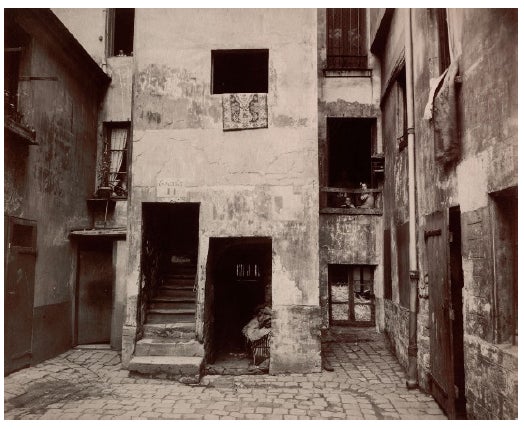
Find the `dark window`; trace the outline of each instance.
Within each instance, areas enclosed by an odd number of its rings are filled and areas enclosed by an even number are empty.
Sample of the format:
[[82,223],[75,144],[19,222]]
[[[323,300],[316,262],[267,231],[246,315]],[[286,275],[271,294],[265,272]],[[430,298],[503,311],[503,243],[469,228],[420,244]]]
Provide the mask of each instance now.
[[130,124],[127,122],[116,122],[114,123],[105,123],[105,133],[104,149],[100,169],[100,184],[103,186],[109,186],[112,190],[112,197],[127,197],[127,153],[130,130]]
[[406,72],[405,67],[400,71],[397,77],[396,86],[397,93],[396,108],[396,114],[397,124],[396,128],[397,134],[397,142],[399,151],[403,150],[407,145],[407,108],[406,85]]
[[108,26],[107,30],[108,48],[108,56],[133,56],[134,20],[135,10],[131,8],[108,9]]
[[496,331],[495,336],[498,343],[510,342],[517,345],[518,309],[518,266],[517,262],[518,248],[517,240],[518,236],[518,206],[517,187],[492,194],[492,222],[494,246],[493,244],[495,271],[495,290],[496,308],[495,312],[496,324]]
[[327,19],[327,69],[363,69],[367,68],[366,29],[366,9],[326,9]]
[[383,256],[384,262],[384,298],[391,300],[392,298],[392,288],[391,265],[391,229],[384,229],[384,252]]
[[369,265],[354,265],[330,264],[328,267],[328,273],[330,306],[329,311],[331,324],[374,325],[375,318],[374,299],[374,267]]
[[449,44],[448,33],[447,10],[445,9],[436,9],[437,29],[438,33],[439,59],[439,69],[440,75],[449,67],[450,63],[450,57]]
[[34,247],[35,234],[35,230],[36,226],[32,225],[28,225],[21,223],[13,223],[13,226],[11,240],[11,245],[21,247]]
[[212,94],[233,93],[268,93],[268,65],[269,51],[266,49],[254,49],[252,50],[214,50],[211,52],[212,70]]
[[[336,208],[367,208],[371,209],[378,208],[376,204],[378,193],[374,190],[375,180],[372,171],[372,152],[374,144],[376,120],[372,118],[327,118],[328,148],[328,163],[327,180],[328,188],[324,190],[327,194],[327,200],[321,204],[325,207]],[[368,188],[371,192],[365,192]]]

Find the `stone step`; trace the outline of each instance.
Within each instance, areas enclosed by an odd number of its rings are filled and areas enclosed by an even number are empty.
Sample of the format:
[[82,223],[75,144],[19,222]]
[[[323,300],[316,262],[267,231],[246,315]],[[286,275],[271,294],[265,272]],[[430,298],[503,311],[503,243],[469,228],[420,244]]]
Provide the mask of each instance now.
[[194,285],[191,281],[191,283],[184,284],[186,283],[166,283],[159,287],[158,290],[189,290],[193,291]]
[[158,289],[157,294],[156,293],[155,298],[167,298],[171,297],[180,298],[190,298],[195,299],[196,295],[196,291],[195,293],[192,289]]
[[143,325],[143,338],[160,339],[191,339],[195,338],[195,322],[180,322],[178,323],[147,323]]
[[148,324],[169,324],[186,323],[190,323],[195,324],[195,316],[194,312],[191,314],[174,314],[166,313],[148,312],[146,322]]
[[195,303],[195,297],[194,295],[186,296],[188,297],[180,296],[158,295],[150,299],[150,302],[153,303]]
[[195,307],[193,306],[190,308],[180,309],[176,308],[162,309],[151,309],[153,308],[148,309],[148,313],[150,314],[181,315],[187,315],[191,314],[194,315],[196,311]]
[[202,374],[203,362],[203,357],[169,356],[133,356],[130,361],[128,369],[130,373],[134,373],[165,378],[165,377],[177,379],[182,382],[187,383],[198,383]]
[[204,356],[204,349],[203,345],[194,339],[189,340],[166,338],[161,339],[143,338],[136,343],[135,350],[135,356],[189,356],[187,357],[196,356]]
[[183,272],[179,273],[172,273],[164,274],[163,277],[164,280],[176,280],[183,279],[181,280],[189,279],[194,280],[196,275],[196,271],[195,273],[187,272]]
[[193,300],[180,300],[176,301],[166,300],[150,300],[149,310],[195,310],[196,306],[194,298]]

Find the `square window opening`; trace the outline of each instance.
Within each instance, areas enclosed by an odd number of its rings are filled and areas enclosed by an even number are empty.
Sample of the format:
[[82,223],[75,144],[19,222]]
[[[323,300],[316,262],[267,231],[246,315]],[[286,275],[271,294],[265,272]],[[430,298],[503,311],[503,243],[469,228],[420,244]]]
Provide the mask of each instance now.
[[212,67],[211,90],[212,94],[237,93],[268,93],[268,69],[269,49],[253,49],[249,50],[237,49],[235,50],[211,50],[211,57]]

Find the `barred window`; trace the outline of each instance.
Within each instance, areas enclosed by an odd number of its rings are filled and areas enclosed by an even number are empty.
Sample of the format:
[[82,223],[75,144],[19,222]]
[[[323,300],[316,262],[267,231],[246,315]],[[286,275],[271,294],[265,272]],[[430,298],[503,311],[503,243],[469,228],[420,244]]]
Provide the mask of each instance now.
[[112,197],[119,197],[123,198],[127,197],[127,153],[130,130],[130,124],[127,122],[115,122],[113,123],[105,123],[105,134],[104,151],[102,157],[101,169],[100,173],[101,177],[101,186],[110,186],[112,193]]
[[332,70],[363,69],[367,68],[366,29],[366,9],[326,9],[327,15],[327,68]]

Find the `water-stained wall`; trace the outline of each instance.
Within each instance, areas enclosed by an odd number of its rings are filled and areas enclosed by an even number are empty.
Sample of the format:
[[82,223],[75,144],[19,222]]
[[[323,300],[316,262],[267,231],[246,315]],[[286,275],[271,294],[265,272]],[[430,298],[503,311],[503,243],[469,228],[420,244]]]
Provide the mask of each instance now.
[[[78,44],[72,48],[68,39],[58,39],[61,30],[49,12],[19,13],[15,18],[20,26],[30,37],[30,41],[22,56],[20,75],[27,77],[19,82],[19,111],[24,115],[23,121],[35,130],[38,146],[25,146],[7,133],[4,147],[5,161],[5,192],[4,211],[6,215],[35,220],[38,226],[33,322],[33,362],[38,362],[55,355],[69,348],[72,343],[72,304],[74,296],[76,253],[68,235],[71,229],[91,228],[91,219],[87,210],[86,201],[94,192],[98,109],[106,83],[94,74],[87,78],[97,64],[87,64],[88,56],[79,61]],[[64,45],[69,46],[72,51],[66,51]],[[51,20],[47,24],[42,19]]]
[[[379,102],[380,90],[380,67],[374,56],[368,52],[368,70],[334,71],[327,69],[327,38],[326,9],[317,9],[317,46],[318,114],[319,178],[320,186],[328,186],[329,150],[327,118],[368,118],[377,120],[374,141],[372,141],[372,153],[382,153],[382,137]],[[320,213],[320,240],[320,299],[324,326],[329,326],[328,264],[364,264],[375,265],[374,282],[376,313],[376,322],[379,327],[383,327],[382,277],[382,220],[380,215],[354,215],[330,213],[326,214]]]
[[[417,244],[420,275],[418,319],[418,356],[419,384],[428,389],[427,377],[430,370],[430,355],[439,351],[430,350],[429,340],[431,327],[427,286],[424,281],[432,257],[425,252],[424,240],[425,216],[440,210],[447,214],[449,207],[460,206],[462,237],[462,265],[464,277],[463,302],[464,351],[466,383],[466,407],[469,418],[517,418],[517,367],[516,346],[497,338],[501,287],[511,287],[497,282],[497,259],[502,251],[494,241],[496,233],[501,227],[493,214],[496,194],[517,186],[517,112],[516,11],[506,10],[448,9],[451,58],[457,58],[460,77],[455,85],[457,92],[455,100],[459,155],[454,162],[444,166],[435,156],[435,122],[424,118],[432,80],[439,76],[438,40],[434,9],[412,9],[414,84],[416,178],[417,200]],[[395,9],[379,53],[382,65],[382,99],[383,137],[386,160],[384,209],[385,217],[384,226],[391,234],[391,267],[392,299],[386,302],[386,326],[401,362],[407,363],[407,307],[401,304],[398,268],[399,254],[407,244],[400,243],[396,229],[407,221],[407,161],[404,151],[398,149],[396,138],[395,92],[388,89],[402,63],[404,44],[402,11]]]
[[[136,306],[140,275],[142,202],[201,202],[198,274],[197,337],[203,340],[206,269],[210,237],[259,236],[272,238],[272,300],[274,313],[271,373],[320,371],[318,268],[318,197],[316,79],[316,12],[312,10],[180,10],[136,9],[134,55],[135,65],[133,109],[132,187],[128,226],[129,258],[127,285],[128,302],[124,338],[123,361],[130,357],[136,332]],[[225,132],[222,123],[222,95],[212,95],[211,90],[211,49],[269,49],[268,128]]]

